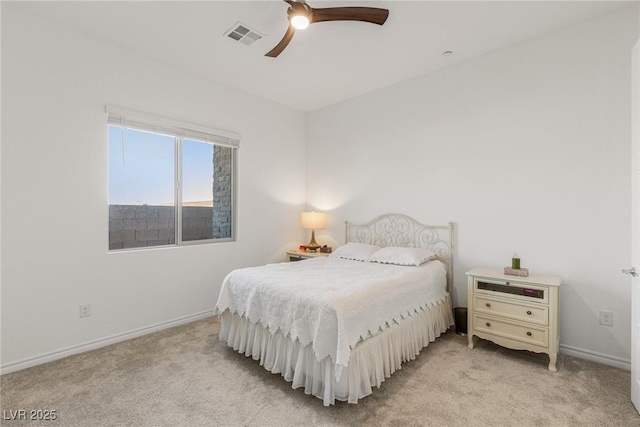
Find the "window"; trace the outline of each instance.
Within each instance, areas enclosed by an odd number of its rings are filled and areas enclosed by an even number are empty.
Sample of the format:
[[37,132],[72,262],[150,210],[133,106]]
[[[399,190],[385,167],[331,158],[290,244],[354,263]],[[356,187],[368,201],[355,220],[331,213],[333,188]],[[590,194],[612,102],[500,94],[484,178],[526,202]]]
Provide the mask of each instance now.
[[109,250],[113,250],[235,240],[235,198],[234,194],[235,154],[239,141],[239,136],[198,126],[108,107],[109,171]]

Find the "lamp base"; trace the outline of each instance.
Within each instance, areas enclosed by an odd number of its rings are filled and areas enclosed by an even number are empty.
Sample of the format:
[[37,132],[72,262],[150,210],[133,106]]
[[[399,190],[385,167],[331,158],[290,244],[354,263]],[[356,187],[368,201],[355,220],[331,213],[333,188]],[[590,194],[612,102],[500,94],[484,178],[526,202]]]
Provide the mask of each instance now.
[[317,243],[315,239],[315,231],[316,230],[312,229],[312,233],[310,242],[306,245],[307,250],[308,250],[311,252],[315,252],[322,246],[318,244]]

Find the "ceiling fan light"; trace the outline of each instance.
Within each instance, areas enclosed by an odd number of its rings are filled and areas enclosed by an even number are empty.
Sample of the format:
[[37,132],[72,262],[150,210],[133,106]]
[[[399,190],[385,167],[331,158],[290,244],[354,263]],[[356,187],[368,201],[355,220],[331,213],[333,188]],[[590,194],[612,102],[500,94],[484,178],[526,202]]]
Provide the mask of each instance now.
[[293,27],[299,30],[306,29],[309,25],[310,23],[308,17],[303,14],[298,14],[300,15],[295,15],[291,17],[290,22]]

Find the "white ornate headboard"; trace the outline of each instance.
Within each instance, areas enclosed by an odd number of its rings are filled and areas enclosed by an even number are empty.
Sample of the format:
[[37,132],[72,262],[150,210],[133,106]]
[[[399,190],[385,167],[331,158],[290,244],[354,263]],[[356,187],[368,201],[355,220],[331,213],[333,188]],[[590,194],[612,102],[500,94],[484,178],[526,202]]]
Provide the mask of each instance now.
[[373,244],[383,247],[393,246],[402,247],[418,247],[427,249],[436,253],[441,261],[447,266],[447,290],[452,289],[453,279],[453,222],[449,222],[448,225],[425,225],[408,216],[401,214],[387,214],[382,215],[363,225],[356,225],[346,221],[346,242],[353,242]]

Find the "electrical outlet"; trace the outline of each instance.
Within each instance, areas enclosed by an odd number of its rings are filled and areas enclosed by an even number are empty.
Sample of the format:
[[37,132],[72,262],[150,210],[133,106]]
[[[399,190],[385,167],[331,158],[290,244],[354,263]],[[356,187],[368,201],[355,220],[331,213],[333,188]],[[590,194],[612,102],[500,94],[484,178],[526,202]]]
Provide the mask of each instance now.
[[613,326],[613,312],[604,310],[600,310],[600,324],[602,325],[609,326]]
[[79,316],[80,318],[87,317],[91,316],[91,305],[89,304],[81,304],[79,307]]

